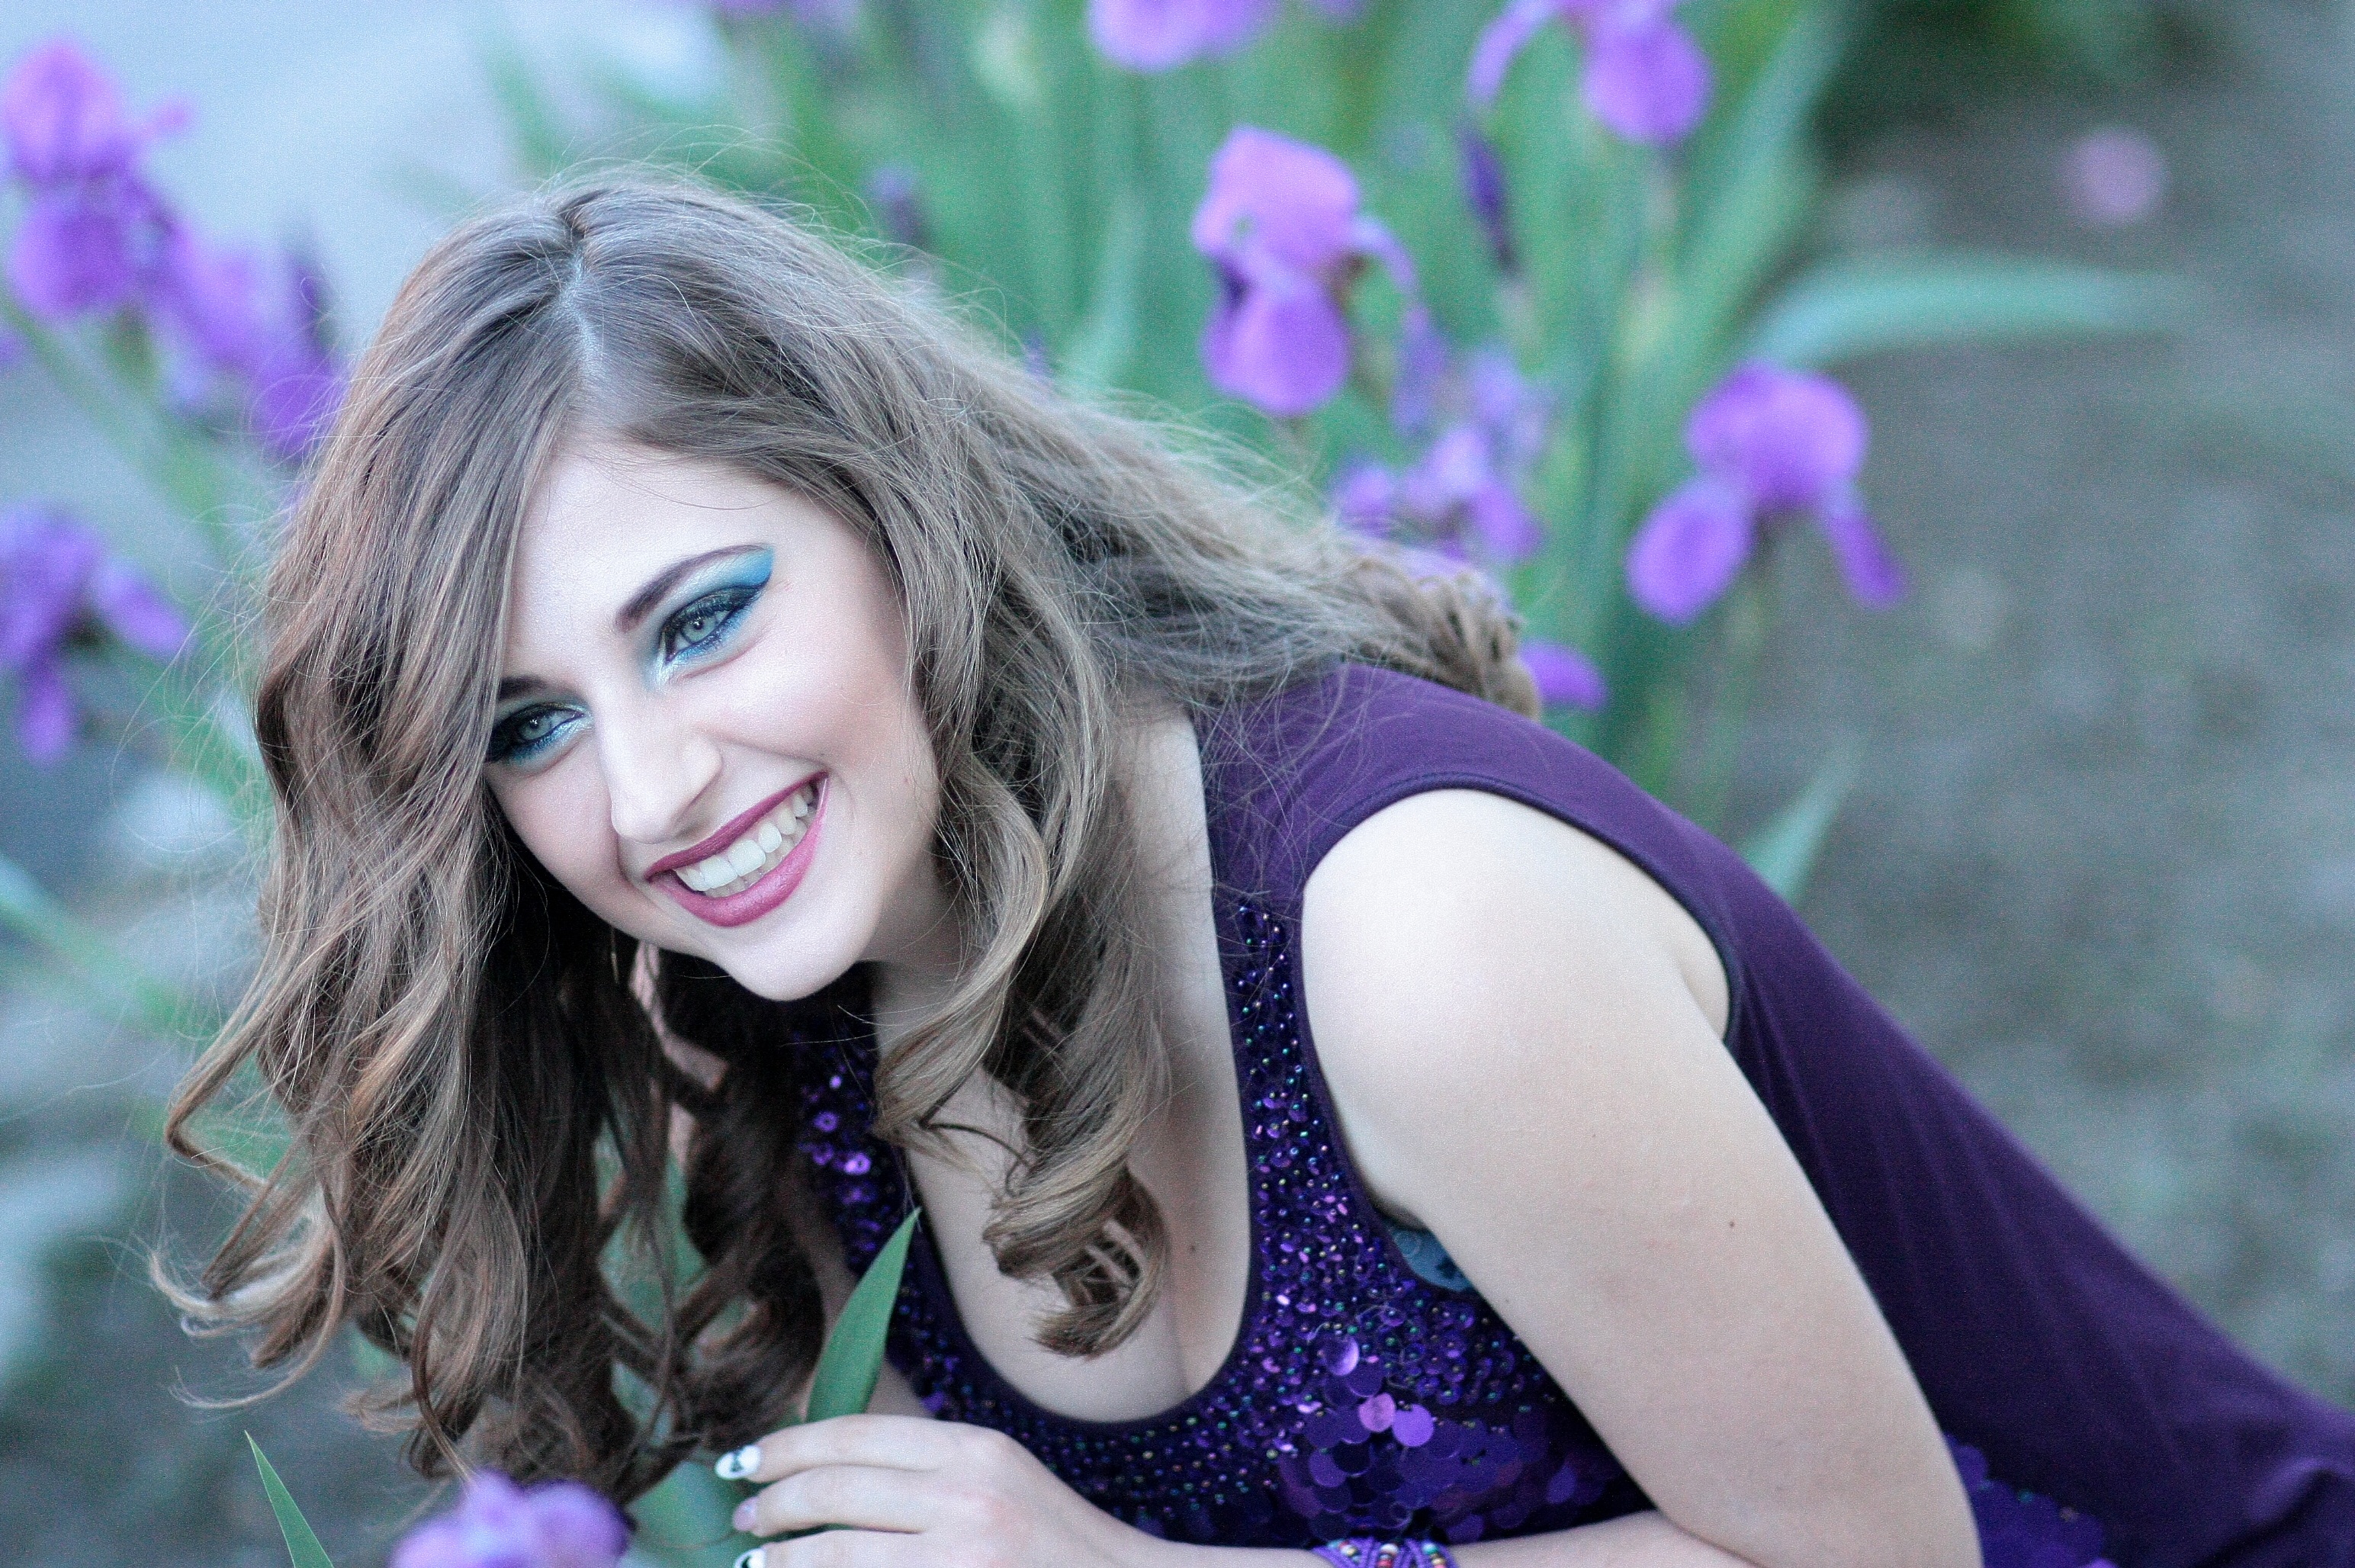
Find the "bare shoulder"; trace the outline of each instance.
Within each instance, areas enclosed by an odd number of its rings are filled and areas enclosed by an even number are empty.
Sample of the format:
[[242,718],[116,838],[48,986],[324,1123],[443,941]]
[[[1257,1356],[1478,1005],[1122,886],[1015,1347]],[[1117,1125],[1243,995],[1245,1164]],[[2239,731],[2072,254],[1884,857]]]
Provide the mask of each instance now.
[[1370,817],[1339,843],[1309,879],[1300,937],[1304,1000],[1345,1144],[1379,1204],[1434,1232],[1478,1291],[1570,1394],[1664,1513],[1688,1531],[1755,1563],[1943,1565],[1969,1560],[1968,1512],[1924,1399],[1805,1174],[1724,1042],[1726,977],[1704,933],[1670,895],[1610,847],[1544,814],[1494,795],[1452,790],[1411,797]]
[[1604,977],[1646,952],[1668,967],[1641,966],[1653,980],[1670,975],[1721,1037],[1731,1006],[1726,973],[1708,935],[1675,898],[1616,849],[1565,821],[1502,795],[1469,788],[1410,795],[1357,825],[1322,860],[1306,884],[1305,937],[1330,962],[1355,971],[1372,959],[1389,980],[1434,1002],[1478,979],[1485,989],[1513,981],[1509,963],[1546,933],[1567,940],[1584,961],[1555,980]]

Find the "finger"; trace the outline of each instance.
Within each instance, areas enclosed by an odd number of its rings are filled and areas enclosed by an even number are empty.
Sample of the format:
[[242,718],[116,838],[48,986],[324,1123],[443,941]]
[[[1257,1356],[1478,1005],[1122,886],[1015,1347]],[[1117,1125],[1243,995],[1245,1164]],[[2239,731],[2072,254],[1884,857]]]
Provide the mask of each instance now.
[[786,1541],[771,1542],[741,1554],[733,1568],[913,1568],[922,1551],[916,1537],[858,1531],[835,1531]]
[[864,1466],[823,1466],[794,1473],[741,1502],[730,1520],[736,1530],[767,1537],[833,1525],[863,1531],[907,1533],[932,1528],[939,1522],[940,1509],[934,1499],[938,1487],[927,1474]]
[[863,1465],[893,1469],[932,1469],[948,1462],[955,1448],[946,1435],[956,1430],[954,1424],[910,1416],[863,1414],[844,1416],[785,1429],[722,1456],[714,1468],[723,1479],[767,1482],[820,1465]]

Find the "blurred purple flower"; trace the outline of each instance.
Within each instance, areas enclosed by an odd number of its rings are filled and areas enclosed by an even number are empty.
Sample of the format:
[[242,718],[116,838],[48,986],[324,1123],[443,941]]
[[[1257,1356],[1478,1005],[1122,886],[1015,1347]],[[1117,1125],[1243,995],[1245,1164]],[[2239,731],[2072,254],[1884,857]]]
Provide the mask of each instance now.
[[1711,85],[1710,63],[1692,36],[1672,18],[1677,0],[1513,0],[1483,31],[1475,47],[1466,82],[1474,102],[1484,106],[1494,101],[1514,59],[1546,25],[1558,20],[1579,33],[1586,48],[1581,90],[1588,110],[1600,123],[1629,142],[1659,146],[1680,141],[1697,126],[1706,111]]
[[30,197],[8,258],[8,282],[27,310],[41,321],[62,321],[88,313],[136,304],[179,355],[174,379],[193,396],[224,377],[234,380],[247,421],[266,450],[280,458],[298,458],[316,442],[340,400],[344,379],[326,337],[324,286],[315,267],[294,256],[267,267],[252,253],[211,248],[143,180],[137,164],[146,143],[183,123],[185,112],[169,108],[138,126],[126,121],[115,86],[69,42],[58,39],[20,59],[0,87],[0,139],[5,142],[8,169]]
[[2070,210],[2082,221],[2097,227],[2115,228],[2132,226],[2153,217],[2164,201],[2169,184],[2169,162],[2151,138],[2131,128],[2109,125],[2088,133],[2071,146],[2061,167],[2062,192]]
[[389,1568],[613,1568],[628,1544],[629,1527],[617,1508],[596,1492],[573,1482],[551,1482],[522,1490],[497,1472],[481,1471],[469,1479],[458,1509],[410,1532],[394,1550]]
[[240,382],[248,421],[266,450],[281,459],[299,459],[322,437],[341,400],[345,381],[327,338],[325,282],[314,264],[296,254],[267,270],[251,251],[210,247],[185,225],[176,225],[165,242],[151,291],[153,307],[197,358],[196,378],[229,377]]
[[1505,174],[1495,150],[1476,128],[1467,123],[1458,129],[1462,185],[1467,205],[1479,222],[1499,270],[1509,274],[1516,270],[1516,255],[1510,229]]
[[110,554],[97,537],[57,510],[22,504],[0,513],[0,666],[16,677],[19,689],[17,725],[19,743],[29,757],[43,764],[56,760],[72,741],[79,714],[63,674],[63,656],[71,645],[94,644],[107,634],[155,659],[175,657],[188,635],[188,624],[134,568]]
[[1903,572],[1875,533],[1856,490],[1870,435],[1863,413],[1845,389],[1830,379],[1753,362],[1734,369],[1697,405],[1686,426],[1686,443],[1700,473],[1654,507],[1629,545],[1625,575],[1631,595],[1646,612],[1674,624],[1689,623],[1720,597],[1737,577],[1762,530],[1805,513],[1828,540],[1855,598],[1874,608],[1892,603],[1904,592]]
[[799,24],[838,33],[847,32],[857,25],[860,0],[710,0],[711,8],[722,16],[763,16],[787,10]]
[[1327,151],[1249,126],[1234,129],[1212,160],[1208,190],[1192,220],[1192,242],[1219,269],[1222,293],[1205,328],[1202,353],[1213,386],[1278,416],[1305,415],[1333,397],[1348,377],[1352,348],[1342,300],[1368,256],[1380,260],[1402,293],[1414,293],[1412,263],[1385,228],[1359,211],[1359,187],[1347,165]]
[[866,178],[864,193],[879,233],[890,243],[912,249],[922,249],[926,236],[918,175],[911,165],[893,160],[878,165]]
[[1087,25],[1100,52],[1115,63],[1134,70],[1150,72],[1168,69],[1202,57],[1231,53],[1249,42],[1273,15],[1279,0],[1090,0]]
[[[1202,58],[1231,54],[1250,43],[1274,16],[1281,0],[1089,0],[1087,25],[1099,51],[1116,64],[1143,73],[1167,70]],[[1354,21],[1362,0],[1315,0],[1316,7],[1336,22]]]
[[126,121],[115,86],[68,39],[60,37],[37,47],[22,58],[0,84],[0,139],[5,142],[12,174],[38,187],[128,177],[135,174],[137,158],[147,142],[185,126],[186,107],[173,103],[161,109],[143,126]]
[[1520,487],[1543,448],[1552,412],[1551,392],[1524,379],[1503,350],[1487,347],[1459,358],[1422,308],[1410,311],[1401,342],[1392,419],[1402,436],[1428,438],[1416,460],[1400,472],[1365,462],[1344,472],[1331,496],[1344,524],[1368,536],[1426,549],[1449,559],[1502,567],[1529,559],[1542,544],[1542,528],[1519,499]]
[[0,373],[5,373],[23,361],[28,351],[25,339],[4,327],[0,327]]
[[1533,678],[1541,699],[1548,707],[1567,706],[1592,711],[1600,710],[1607,702],[1607,687],[1599,668],[1584,655],[1567,645],[1542,639],[1526,638],[1518,650]]
[[127,122],[114,85],[69,41],[59,38],[28,52],[0,83],[0,141],[5,144],[9,173],[26,187],[30,199],[9,254],[8,279],[23,305],[38,319],[52,320],[121,304],[132,298],[163,218],[162,208],[138,176],[137,161],[147,142],[184,123],[184,111],[166,108],[141,127]]

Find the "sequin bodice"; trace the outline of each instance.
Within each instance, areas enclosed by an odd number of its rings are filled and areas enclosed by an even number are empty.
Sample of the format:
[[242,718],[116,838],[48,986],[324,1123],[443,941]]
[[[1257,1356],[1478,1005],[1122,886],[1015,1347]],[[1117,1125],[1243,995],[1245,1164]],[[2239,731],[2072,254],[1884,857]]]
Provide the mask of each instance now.
[[[1647,1506],[1641,1492],[1542,1366],[1485,1302],[1425,1257],[1418,1274],[1345,1155],[1300,997],[1296,950],[1303,887],[1318,860],[1355,822],[1414,792],[1466,786],[1501,794],[1567,819],[1617,848],[1679,900],[1717,944],[1735,1002],[1726,1042],[1808,1175],[1896,1332],[1942,1422],[2040,1490],[2168,1520],[2201,1480],[2179,1467],[2165,1494],[2137,1501],[2152,1463],[2186,1428],[2102,1457],[2103,1411],[2056,1426],[2050,1391],[2083,1384],[2094,1366],[2121,1407],[2155,1384],[2139,1345],[2212,1346],[2179,1324],[2164,1288],[2129,1273],[1983,1115],[1841,976],[1784,907],[1721,845],[1669,815],[1588,753],[1492,706],[1385,672],[1344,669],[1203,731],[1203,756],[1218,931],[1249,1169],[1251,1267],[1239,1334],[1228,1357],[1200,1391],[1159,1415],[1114,1423],[1070,1418],[1040,1408],[998,1376],[964,1330],[931,1238],[922,1230],[895,1311],[890,1354],[931,1411],[1010,1434],[1080,1494],[1117,1517],[1172,1540],[1291,1548],[1351,1536],[1431,1536],[1452,1542],[1559,1530]],[[864,1271],[911,1200],[898,1156],[871,1137],[871,1040],[803,1043],[800,1143],[855,1271]],[[2092,1519],[1992,1478],[1978,1450],[1955,1444],[1990,1568],[2072,1568],[2098,1562],[2102,1532]],[[2198,1429],[2218,1454],[2255,1451],[2221,1415]],[[2264,1377],[2237,1361],[2217,1384],[2239,1400]]]
[[[1460,1542],[1488,1534],[1553,1529],[1643,1506],[1623,1470],[1528,1349],[1477,1296],[1443,1290],[1415,1274],[1346,1161],[1300,1029],[1287,925],[1250,902],[1222,900],[1219,912],[1249,1161],[1253,1256],[1240,1334],[1227,1360],[1199,1392],[1156,1417],[1101,1423],[1058,1415],[1033,1404],[994,1371],[964,1331],[934,1252],[920,1242],[894,1323],[893,1359],[936,1414],[1009,1433],[1098,1507],[1158,1535],[1231,1545],[1299,1546],[1354,1534],[1422,1534]],[[805,1152],[821,1169],[853,1268],[865,1268],[908,1201],[897,1163],[865,1136],[871,1112],[862,1057],[854,1051],[807,1083]]]

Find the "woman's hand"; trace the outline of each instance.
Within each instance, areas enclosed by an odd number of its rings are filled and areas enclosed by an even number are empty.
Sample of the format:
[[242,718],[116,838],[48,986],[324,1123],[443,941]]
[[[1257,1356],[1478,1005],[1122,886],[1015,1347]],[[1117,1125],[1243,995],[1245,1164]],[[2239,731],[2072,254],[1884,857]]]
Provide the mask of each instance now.
[[749,1470],[742,1451],[722,1461],[723,1474],[768,1485],[739,1507],[733,1522],[749,1534],[773,1536],[834,1526],[827,1533],[765,1544],[742,1568],[1157,1568],[1170,1549],[1165,1543],[1116,1520],[1082,1499],[1011,1438],[984,1427],[899,1415],[861,1414],[789,1428],[764,1438]]

